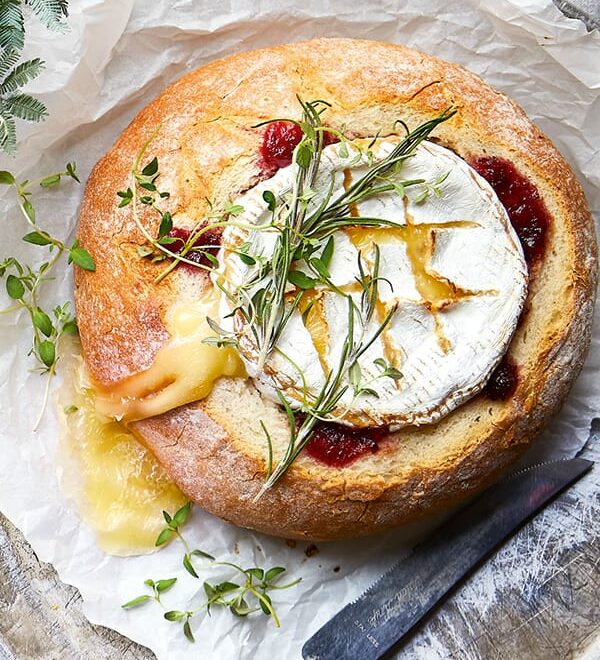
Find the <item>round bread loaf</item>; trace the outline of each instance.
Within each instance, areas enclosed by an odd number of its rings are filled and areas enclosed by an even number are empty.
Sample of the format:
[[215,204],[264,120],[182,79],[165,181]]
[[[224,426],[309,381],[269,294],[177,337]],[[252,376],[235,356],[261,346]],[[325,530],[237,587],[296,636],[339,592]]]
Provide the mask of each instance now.
[[[96,272],[76,271],[76,303],[85,361],[93,382],[106,389],[148,369],[169,336],[164,319],[173,305],[194,301],[211,283],[206,275],[181,266],[159,284],[153,282],[160,266],[140,258],[135,248],[145,243],[128,205],[118,209],[116,193],[131,186],[132,161],[160,123],[150,151],[160,162],[160,188],[172,193],[163,206],[179,218],[196,218],[208,214],[208,200],[233,200],[266,175],[260,152],[265,127],[254,128],[265,119],[301,116],[297,96],[330,102],[324,123],[352,138],[401,133],[398,118],[413,128],[453,105],[458,114],[437,128],[432,138],[470,163],[507,162],[536,190],[549,220],[543,249],[530,260],[529,297],[508,353],[517,374],[516,389],[503,400],[493,400],[482,392],[435,424],[406,427],[384,439],[379,448],[342,467],[330,467],[303,452],[277,485],[254,501],[267,475],[267,451],[260,420],[270,429],[275,459],[283,454],[290,433],[281,408],[261,395],[250,378],[220,378],[207,398],[131,425],[189,498],[210,512],[238,525],[289,538],[331,539],[364,535],[411,521],[452,505],[484,487],[521,454],[561,404],[580,369],[589,344],[597,274],[596,245],[592,219],[576,176],[550,142],[512,101],[463,68],[401,46],[358,40],[323,39],[243,53],[209,64],[183,77],[142,110],[91,174],[81,210],[78,238],[95,258]],[[158,219],[146,209],[140,219],[155,236]]]

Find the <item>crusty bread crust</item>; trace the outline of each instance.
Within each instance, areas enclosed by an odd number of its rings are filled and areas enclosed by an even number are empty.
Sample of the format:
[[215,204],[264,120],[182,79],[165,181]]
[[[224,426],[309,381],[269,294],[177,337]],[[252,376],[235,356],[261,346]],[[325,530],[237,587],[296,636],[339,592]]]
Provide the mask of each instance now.
[[[263,419],[273,435],[275,456],[281,455],[286,443],[286,421],[276,405],[261,398],[251,381],[223,377],[207,399],[132,425],[137,434],[153,451],[185,493],[209,511],[236,524],[287,537],[329,539],[362,535],[402,524],[451,505],[488,484],[520,454],[560,406],[579,371],[589,346],[597,275],[597,250],[592,218],[576,176],[550,142],[513,102],[461,67],[403,47],[367,41],[322,39],[244,53],[212,63],[178,80],[137,116],[91,174],[80,215],[79,239],[96,259],[96,273],[76,271],[76,300],[85,360],[93,380],[107,387],[147,368],[169,336],[164,324],[166,312],[174,303],[194,299],[208,285],[205,277],[180,269],[157,287],[152,281],[157,268],[138,258],[134,247],[144,243],[128,207],[117,209],[116,191],[128,188],[133,159],[158,124],[162,126],[150,149],[160,162],[161,188],[172,191],[167,205],[180,225],[206,213],[206,199],[233,199],[261,176],[259,150],[263,130],[251,126],[273,117],[298,117],[297,93],[306,99],[323,98],[332,104],[325,122],[353,137],[393,133],[398,117],[413,127],[454,104],[459,114],[436,129],[435,139],[468,160],[485,155],[507,159],[536,186],[551,216],[546,253],[532,271],[526,308],[508,352],[520,370],[516,392],[506,402],[492,402],[481,394],[434,425],[402,429],[383,443],[380,451],[343,468],[329,468],[302,454],[283,480],[255,503],[266,469],[266,445],[258,420]],[[155,217],[144,216],[149,231],[156,232]]]

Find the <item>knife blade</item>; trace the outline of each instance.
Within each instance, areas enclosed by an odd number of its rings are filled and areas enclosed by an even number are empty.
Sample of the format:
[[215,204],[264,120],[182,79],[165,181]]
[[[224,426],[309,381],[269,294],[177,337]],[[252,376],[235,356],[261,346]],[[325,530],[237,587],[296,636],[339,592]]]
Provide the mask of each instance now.
[[393,567],[355,601],[346,606],[303,645],[302,652],[304,660],[375,660],[382,657],[450,591],[452,587],[549,501],[575,482],[591,469],[594,463],[581,457],[533,466],[520,471],[498,482],[444,523],[424,542],[416,546],[409,556]]

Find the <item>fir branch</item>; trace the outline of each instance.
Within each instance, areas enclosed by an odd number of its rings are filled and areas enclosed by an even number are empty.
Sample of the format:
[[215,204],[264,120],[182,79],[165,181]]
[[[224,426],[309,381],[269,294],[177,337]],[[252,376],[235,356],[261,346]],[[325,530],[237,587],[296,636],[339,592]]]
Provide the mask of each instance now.
[[24,47],[24,41],[25,29],[23,13],[21,7],[21,0],[0,0],[0,48],[5,49],[12,49],[19,52]]
[[0,53],[0,71],[6,73],[0,84],[0,149],[11,155],[16,154],[16,131],[15,118],[38,122],[45,118],[48,113],[45,105],[37,99],[29,95],[15,92],[38,76],[45,66],[43,62],[38,58],[26,61],[12,68],[13,64],[18,58],[19,54],[10,48]]
[[4,78],[9,71],[16,65],[20,57],[20,52],[18,49],[11,47],[7,47],[0,52],[0,78]]
[[45,64],[40,58],[36,58],[21,63],[9,72],[0,84],[0,95],[4,97],[14,92],[39,76],[40,72],[45,68]]
[[37,99],[27,94],[16,94],[6,99],[4,103],[5,110],[13,116],[22,119],[35,122],[39,122],[48,114],[45,105]]
[[16,143],[16,125],[13,116],[8,113],[4,113],[3,104],[0,99],[0,148],[10,155],[15,155],[17,146]]
[[68,15],[68,0],[24,0],[24,4],[30,8],[35,16],[50,30],[64,32],[68,29],[64,20]]
[[24,44],[26,30],[23,7],[27,7],[49,30],[64,32],[69,28],[64,20],[68,14],[68,0],[0,0],[0,149],[11,155],[15,155],[17,147],[17,140],[15,119],[36,122],[42,121],[48,114],[46,107],[40,100],[18,91],[37,77],[46,65],[39,57],[18,64]]

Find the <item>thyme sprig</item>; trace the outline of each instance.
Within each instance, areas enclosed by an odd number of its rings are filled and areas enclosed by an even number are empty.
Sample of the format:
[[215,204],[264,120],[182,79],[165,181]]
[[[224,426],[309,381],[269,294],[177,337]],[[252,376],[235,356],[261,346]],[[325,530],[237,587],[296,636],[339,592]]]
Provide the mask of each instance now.
[[[19,210],[31,230],[23,236],[23,241],[47,250],[48,258],[38,265],[34,266],[23,263],[15,257],[8,257],[0,262],[0,278],[6,277],[5,283],[7,294],[14,303],[0,313],[5,313],[26,309],[32,323],[33,339],[30,353],[37,359],[39,371],[47,375],[46,388],[40,413],[34,425],[34,431],[38,428],[48,400],[50,383],[55,373],[59,357],[58,345],[62,336],[77,333],[77,324],[75,318],[71,313],[69,301],[56,306],[49,311],[41,302],[41,287],[52,278],[52,272],[62,255],[67,255],[67,261],[89,271],[95,270],[95,264],[89,252],[76,240],[69,246],[53,236],[39,225],[35,208],[31,201],[32,192],[30,181],[17,181],[13,174],[7,171],[0,171],[0,185],[11,186],[14,190]],[[78,182],[75,163],[67,163],[64,171],[52,174],[42,178],[38,183],[41,187],[50,188],[58,185],[63,177],[68,177]]]
[[[149,260],[154,264],[170,259],[170,263],[154,280],[156,285],[164,279],[181,263],[211,272],[219,265],[212,252],[215,248],[215,244],[201,244],[201,237],[209,231],[224,227],[229,219],[237,217],[244,209],[239,205],[227,204],[221,209],[216,209],[209,203],[209,214],[193,227],[186,240],[170,235],[173,228],[173,219],[171,213],[162,209],[160,203],[170,197],[170,192],[158,189],[158,180],[160,176],[159,162],[156,156],[151,157],[143,166],[148,149],[160,131],[159,125],[142,146],[134,161],[131,173],[130,186],[116,193],[119,199],[118,207],[122,208],[131,205],[134,220],[140,232],[146,241],[146,245],[137,245],[138,256]],[[157,236],[153,237],[140,218],[140,209],[143,205],[158,214],[159,219]],[[176,250],[172,249],[176,243],[182,243],[181,247]],[[203,257],[207,263],[198,262],[197,256]]]
[[224,607],[237,617],[245,617],[256,612],[261,612],[272,619],[276,627],[280,627],[280,621],[269,593],[278,590],[286,589],[299,584],[301,577],[287,584],[280,584],[279,580],[286,571],[284,567],[276,566],[266,569],[255,566],[244,568],[232,562],[218,561],[211,555],[201,550],[192,550],[180,531],[189,517],[192,505],[189,501],[173,515],[163,511],[163,516],[167,524],[157,537],[156,546],[163,546],[176,536],[181,542],[185,550],[182,563],[187,573],[195,579],[199,579],[200,567],[194,563],[198,556],[208,561],[201,568],[226,567],[232,568],[236,573],[231,578],[217,583],[204,581],[201,588],[196,595],[202,595],[201,603],[189,609],[168,609],[161,600],[161,595],[171,589],[177,583],[178,577],[158,580],[147,579],[143,582],[152,592],[139,595],[122,605],[122,609],[132,609],[151,601],[158,603],[165,610],[164,618],[169,621],[182,624],[183,633],[189,641],[194,642],[195,638],[191,626],[191,620],[202,612],[210,615],[212,608],[216,606]]

